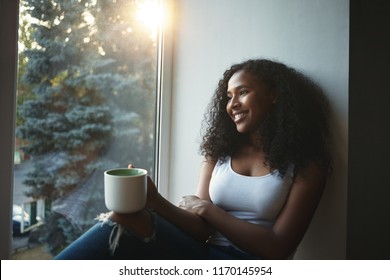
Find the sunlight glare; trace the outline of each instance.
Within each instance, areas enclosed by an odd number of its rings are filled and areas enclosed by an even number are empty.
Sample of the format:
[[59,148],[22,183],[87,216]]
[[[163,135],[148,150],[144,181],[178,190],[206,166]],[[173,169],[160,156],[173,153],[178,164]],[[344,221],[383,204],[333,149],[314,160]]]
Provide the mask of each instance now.
[[163,23],[164,19],[164,15],[163,10],[161,3],[161,1],[157,0],[146,0],[140,3],[139,2],[138,8],[136,13],[136,17],[139,22],[143,24],[149,29],[151,33],[151,37],[154,38],[156,37],[159,29]]

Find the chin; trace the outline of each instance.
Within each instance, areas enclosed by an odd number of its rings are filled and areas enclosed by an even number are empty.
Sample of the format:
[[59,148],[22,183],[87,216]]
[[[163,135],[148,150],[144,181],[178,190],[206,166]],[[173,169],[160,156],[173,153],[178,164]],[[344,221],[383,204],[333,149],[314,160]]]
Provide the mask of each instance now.
[[237,125],[236,130],[237,128],[237,132],[242,133],[240,134],[247,133],[249,130],[245,127],[238,127]]

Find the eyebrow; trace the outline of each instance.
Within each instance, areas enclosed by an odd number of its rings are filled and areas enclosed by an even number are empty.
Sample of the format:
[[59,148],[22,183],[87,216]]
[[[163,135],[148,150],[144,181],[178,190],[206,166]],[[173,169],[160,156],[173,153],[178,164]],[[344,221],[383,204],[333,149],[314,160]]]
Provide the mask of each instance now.
[[[250,86],[246,85],[239,85],[239,86],[232,88],[235,90],[239,90],[245,88],[252,88]],[[231,90],[230,92],[228,88],[227,93],[231,92]]]

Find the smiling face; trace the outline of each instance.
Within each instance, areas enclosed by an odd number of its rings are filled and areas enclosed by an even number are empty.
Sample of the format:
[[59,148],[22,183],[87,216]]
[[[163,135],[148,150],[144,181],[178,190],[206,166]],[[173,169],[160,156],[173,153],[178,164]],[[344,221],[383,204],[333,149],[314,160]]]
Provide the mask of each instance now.
[[258,79],[253,75],[243,70],[241,70],[233,74],[228,83],[228,89],[227,91],[228,101],[226,109],[228,114],[236,125],[237,131],[241,133],[254,132],[260,124],[266,114],[271,108],[276,99],[276,95],[272,92]]

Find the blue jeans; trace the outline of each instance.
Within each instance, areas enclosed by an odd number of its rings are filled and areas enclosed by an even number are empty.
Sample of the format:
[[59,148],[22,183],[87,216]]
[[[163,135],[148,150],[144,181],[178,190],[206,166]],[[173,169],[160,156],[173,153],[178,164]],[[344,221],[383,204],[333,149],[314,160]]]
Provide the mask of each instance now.
[[170,259],[196,260],[215,259],[256,259],[256,257],[245,253],[230,246],[218,246],[203,242],[197,241],[175,226],[156,214],[153,214],[155,230],[153,237],[145,239],[138,236],[129,230],[125,230],[119,236],[118,243],[114,251],[110,249],[110,241],[120,228],[112,222],[99,222],[54,258],[58,260],[63,259],[79,260],[84,259],[88,260],[109,259],[124,259],[128,260],[132,259],[145,260]]

